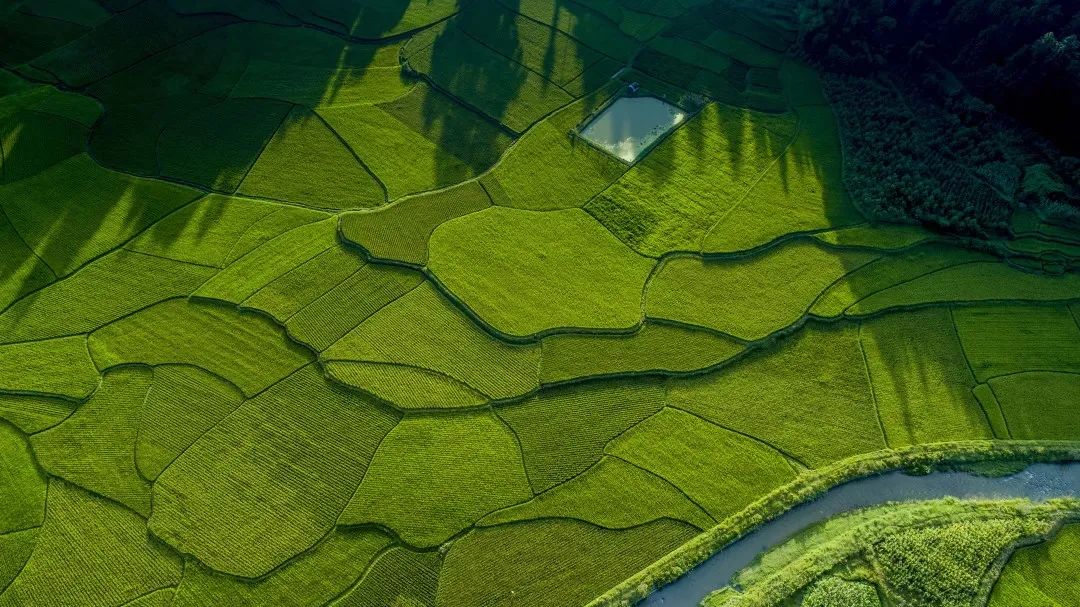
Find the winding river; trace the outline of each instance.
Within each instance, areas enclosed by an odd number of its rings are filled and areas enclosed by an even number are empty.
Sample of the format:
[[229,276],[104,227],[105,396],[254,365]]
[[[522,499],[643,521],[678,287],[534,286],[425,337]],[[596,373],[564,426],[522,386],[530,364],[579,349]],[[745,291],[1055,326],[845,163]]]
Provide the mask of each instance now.
[[1038,501],[1059,497],[1080,497],[1080,461],[1066,464],[1035,464],[1013,475],[998,477],[978,476],[962,472],[935,472],[921,476],[912,476],[898,471],[856,480],[835,487],[817,499],[800,505],[753,530],[740,539],[728,545],[677,580],[655,592],[639,603],[637,607],[696,607],[711,592],[729,584],[736,573],[748,566],[761,554],[780,544],[807,527],[848,511],[890,502],[937,499],[951,497],[972,499],[1025,498]]

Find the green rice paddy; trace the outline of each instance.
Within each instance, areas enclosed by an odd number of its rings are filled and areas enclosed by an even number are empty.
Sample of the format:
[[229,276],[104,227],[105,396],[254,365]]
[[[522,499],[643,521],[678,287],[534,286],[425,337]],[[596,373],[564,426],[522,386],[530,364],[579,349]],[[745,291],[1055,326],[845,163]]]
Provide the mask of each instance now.
[[[992,455],[1004,440],[1080,442],[1080,233],[1032,220],[1007,259],[915,225],[882,224],[864,214],[845,189],[841,132],[817,74],[789,52],[793,22],[727,0],[280,0],[27,0],[0,3],[0,607],[242,606],[563,607],[588,605],[666,555],[721,525],[749,525],[752,504],[854,458],[888,458],[945,443]],[[1012,607],[1037,594],[1053,607],[1075,603],[1068,527],[1052,541],[1016,552],[990,597],[992,607]],[[587,125],[627,94],[631,85],[687,114],[630,163],[588,142]],[[864,604],[866,589],[830,578],[808,590],[804,605]],[[875,545],[860,558],[892,563],[886,554],[945,541],[910,533]],[[973,534],[970,561],[984,562],[981,540],[1029,534],[1026,522]],[[1034,261],[1050,251],[1060,263],[1052,273]],[[889,579],[925,575],[914,564]]]

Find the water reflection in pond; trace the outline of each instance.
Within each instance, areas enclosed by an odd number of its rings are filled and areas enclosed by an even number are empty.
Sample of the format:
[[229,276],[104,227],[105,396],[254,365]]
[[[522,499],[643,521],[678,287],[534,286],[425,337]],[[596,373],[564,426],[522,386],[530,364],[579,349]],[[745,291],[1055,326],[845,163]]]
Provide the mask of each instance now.
[[581,133],[585,139],[616,156],[628,162],[633,162],[656,140],[685,120],[686,114],[683,110],[658,98],[645,96],[643,97],[620,97],[600,113]]

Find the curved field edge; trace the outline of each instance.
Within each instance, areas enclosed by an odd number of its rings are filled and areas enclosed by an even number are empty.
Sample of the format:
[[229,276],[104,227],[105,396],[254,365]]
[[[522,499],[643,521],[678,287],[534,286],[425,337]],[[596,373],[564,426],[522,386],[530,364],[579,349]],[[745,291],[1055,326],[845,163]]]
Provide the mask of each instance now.
[[897,470],[909,469],[921,471],[933,468],[1002,462],[1042,463],[1080,461],[1080,441],[1001,441],[980,440],[937,443],[884,450],[852,457],[814,471],[808,471],[791,482],[776,489],[664,557],[592,601],[585,607],[625,607],[639,602],[658,588],[674,581],[725,547],[758,526],[779,516],[797,505],[810,501],[834,487],[854,480]]

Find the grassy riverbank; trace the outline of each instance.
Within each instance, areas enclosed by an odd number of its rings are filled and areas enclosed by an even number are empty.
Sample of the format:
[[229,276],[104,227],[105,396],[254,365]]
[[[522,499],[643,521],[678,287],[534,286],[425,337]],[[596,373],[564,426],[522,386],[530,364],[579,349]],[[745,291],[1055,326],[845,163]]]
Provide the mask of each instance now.
[[737,514],[733,515],[592,602],[589,607],[606,607],[630,605],[640,600],[657,588],[677,579],[717,551],[759,525],[778,516],[796,505],[807,501],[844,482],[893,470],[930,471],[938,467],[949,469],[976,463],[983,467],[993,462],[1055,462],[1080,460],[1080,443],[1051,441],[1040,442],[1008,441],[968,441],[917,446],[857,456],[803,475],[794,481],[775,490]]
[[1046,541],[1062,527],[1080,518],[1080,499],[1053,500],[1038,504],[1025,500],[977,501],[944,500],[890,504],[845,514],[812,527],[760,556],[757,562],[737,575],[732,587],[718,590],[702,603],[703,607],[777,607],[789,605],[871,607],[900,604],[921,607],[965,607],[985,604],[1002,568],[1016,548]]

